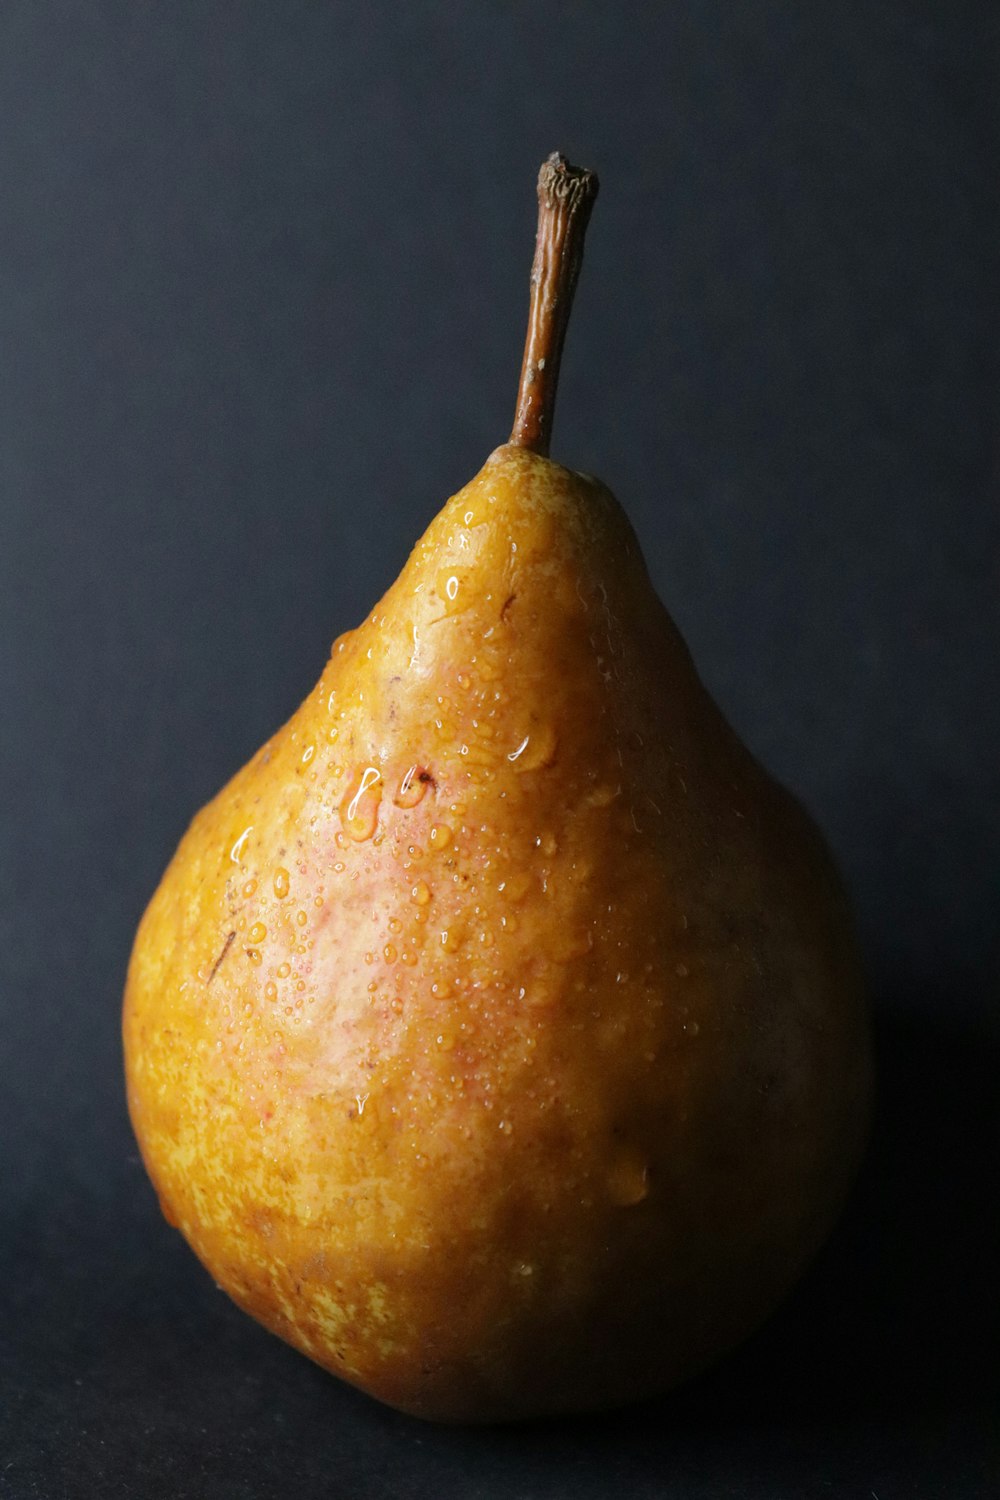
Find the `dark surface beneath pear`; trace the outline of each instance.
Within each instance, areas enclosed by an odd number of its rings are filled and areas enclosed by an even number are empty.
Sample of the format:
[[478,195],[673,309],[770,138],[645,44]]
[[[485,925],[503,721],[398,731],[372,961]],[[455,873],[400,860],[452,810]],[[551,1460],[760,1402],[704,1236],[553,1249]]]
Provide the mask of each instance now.
[[[995,1284],[995,1251],[983,1234],[985,1184],[993,1179],[998,1125],[995,1083],[1000,1049],[975,1032],[917,1020],[884,1024],[877,1033],[880,1088],[872,1143],[850,1208],[807,1278],[764,1328],[722,1366],[671,1396],[607,1415],[494,1429],[431,1427],[360,1396],[272,1337],[222,1297],[174,1235],[154,1255],[156,1206],[141,1207],[142,1167],[133,1159],[118,1182],[80,1186],[70,1162],[50,1173],[49,1190],[62,1214],[24,1207],[10,1222],[5,1264],[21,1268],[14,1315],[4,1352],[13,1367],[0,1417],[10,1495],[63,1494],[84,1500],[113,1476],[121,1495],[172,1500],[195,1482],[227,1497],[269,1497],[292,1483],[315,1500],[346,1490],[367,1500],[430,1490],[448,1500],[528,1494],[540,1500],[602,1500],[617,1489],[682,1500],[728,1488],[741,1500],[792,1499],[813,1483],[843,1500],[882,1492],[992,1500],[997,1454],[992,1424],[1000,1394],[987,1317]],[[113,1210],[113,1218],[94,1217],[95,1200]]]

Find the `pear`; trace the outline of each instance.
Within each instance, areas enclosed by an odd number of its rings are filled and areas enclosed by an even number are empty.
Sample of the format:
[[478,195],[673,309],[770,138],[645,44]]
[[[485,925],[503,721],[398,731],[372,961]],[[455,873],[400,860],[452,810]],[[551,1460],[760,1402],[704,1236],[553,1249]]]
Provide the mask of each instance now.
[[529,329],[514,432],[429,526],[397,580],[361,627],[338,638],[313,694],[192,823],[141,921],[127,977],[124,1034],[130,1118],[165,1214],[237,1304],[322,1366],[394,1407],[430,1419],[473,1423],[608,1407],[664,1390],[705,1367],[757,1327],[791,1286],[832,1227],[863,1150],[871,1082],[868,1024],[858,958],[843,891],[817,829],[740,743],[699,681],[687,649],[652,588],[633,529],[606,487],[547,458],[559,357],[596,179],[554,155],[543,166]]

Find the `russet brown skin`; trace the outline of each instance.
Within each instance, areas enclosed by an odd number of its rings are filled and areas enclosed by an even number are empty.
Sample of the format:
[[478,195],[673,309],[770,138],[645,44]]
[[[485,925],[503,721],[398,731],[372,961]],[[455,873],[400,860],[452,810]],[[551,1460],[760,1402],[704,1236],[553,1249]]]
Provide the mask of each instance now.
[[870,1087],[869,1031],[845,898],[819,836],[791,797],[766,776],[723,721],[650,584],[634,534],[609,491],[518,443],[501,447],[433,522],[396,583],[361,627],[338,640],[315,690],[294,716],[194,821],[144,916],[130,963],[123,1019],[129,1106],[142,1153],[167,1215],[237,1304],[322,1365],[396,1408],[441,1421],[491,1421],[610,1406],[672,1387],[747,1335],[785,1293],[832,1226],[861,1154]]

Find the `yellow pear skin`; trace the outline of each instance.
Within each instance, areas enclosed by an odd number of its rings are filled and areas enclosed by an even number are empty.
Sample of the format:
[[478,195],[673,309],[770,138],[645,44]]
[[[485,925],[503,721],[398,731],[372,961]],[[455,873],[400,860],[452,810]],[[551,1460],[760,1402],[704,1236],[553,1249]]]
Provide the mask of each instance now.
[[832,1226],[860,1159],[870,1097],[870,1039],[846,900],[819,835],[792,798],[764,773],[719,715],[648,578],[634,533],[608,489],[520,444],[506,444],[440,512],[369,619],[336,642],[316,688],[292,718],[193,821],[141,922],[127,977],[124,1035],[130,1118],[163,1208],[220,1285],[261,1323],[337,1375],[406,1413],[451,1422],[493,1421],[608,1407],[668,1389],[714,1360],[757,1326],[795,1281]]

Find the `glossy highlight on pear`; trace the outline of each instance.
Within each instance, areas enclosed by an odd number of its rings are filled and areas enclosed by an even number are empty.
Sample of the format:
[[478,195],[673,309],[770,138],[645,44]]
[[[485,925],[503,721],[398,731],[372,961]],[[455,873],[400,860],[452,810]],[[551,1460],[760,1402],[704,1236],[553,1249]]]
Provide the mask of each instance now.
[[751,1333],[792,1286],[834,1223],[862,1153],[872,1080],[866,1003],[847,903],[822,839],[799,805],[762,770],[720,715],[649,579],[633,529],[608,489],[548,458],[558,363],[597,180],[555,156],[543,165],[529,327],[513,432],[431,523],[396,581],[362,624],[337,638],[314,690],[289,721],[193,821],[142,919],[130,962],[123,1020],[129,1114],[164,1213],[238,1305],[326,1369],[395,1407],[437,1421],[480,1422],[605,1408],[672,1388]]

